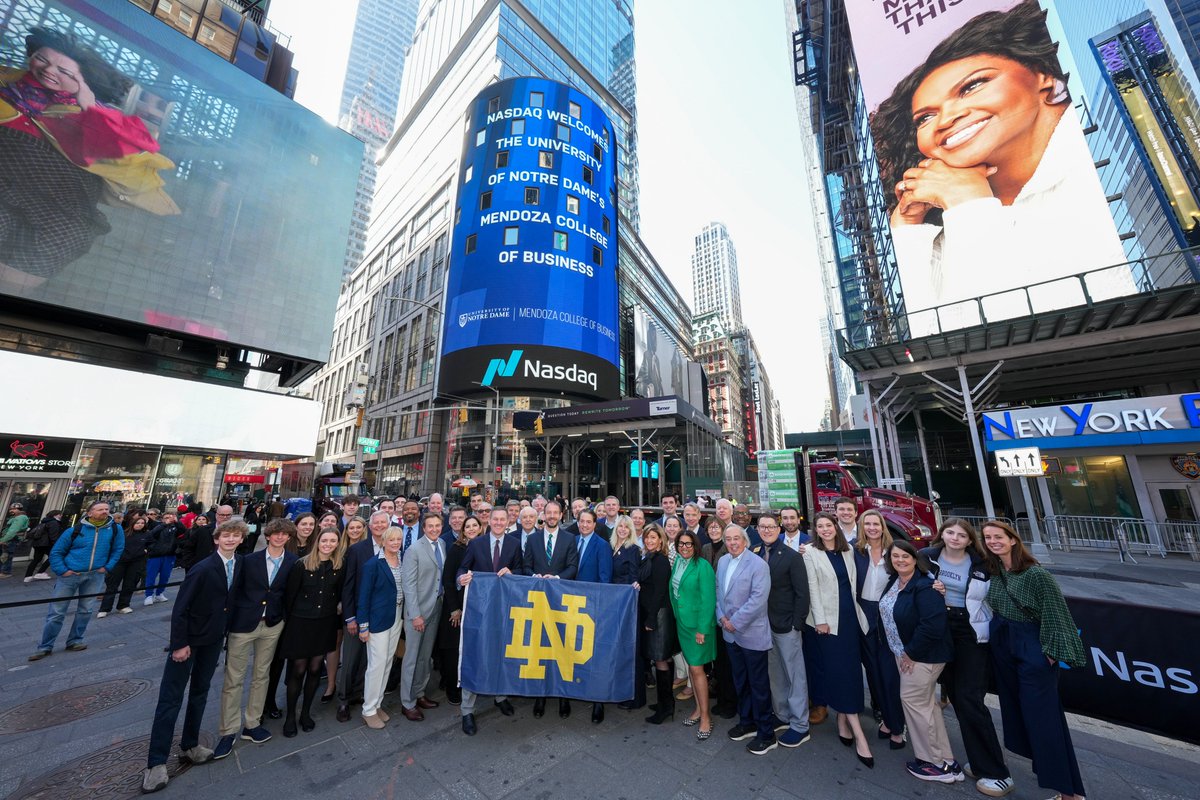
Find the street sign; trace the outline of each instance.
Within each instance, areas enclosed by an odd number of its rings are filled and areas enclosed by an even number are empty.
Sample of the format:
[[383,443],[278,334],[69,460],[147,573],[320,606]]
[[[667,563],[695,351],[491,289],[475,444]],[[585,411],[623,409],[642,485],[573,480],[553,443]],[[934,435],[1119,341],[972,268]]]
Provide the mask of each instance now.
[[371,446],[363,446],[363,453],[369,455],[377,453],[377,447]]
[[1044,474],[1040,448],[1036,447],[1025,447],[999,450],[995,452],[996,463],[998,471],[1000,477],[1039,477]]
[[357,440],[357,444],[363,446],[374,448],[377,448],[380,444],[380,440],[366,437],[359,437]]

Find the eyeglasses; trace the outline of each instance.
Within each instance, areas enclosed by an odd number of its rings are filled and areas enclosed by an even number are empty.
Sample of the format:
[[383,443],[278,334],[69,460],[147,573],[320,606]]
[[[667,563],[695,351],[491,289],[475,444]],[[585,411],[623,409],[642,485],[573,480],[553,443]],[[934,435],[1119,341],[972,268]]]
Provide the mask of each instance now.
[[694,547],[693,543],[689,542],[683,542],[676,545],[677,549],[692,548]]

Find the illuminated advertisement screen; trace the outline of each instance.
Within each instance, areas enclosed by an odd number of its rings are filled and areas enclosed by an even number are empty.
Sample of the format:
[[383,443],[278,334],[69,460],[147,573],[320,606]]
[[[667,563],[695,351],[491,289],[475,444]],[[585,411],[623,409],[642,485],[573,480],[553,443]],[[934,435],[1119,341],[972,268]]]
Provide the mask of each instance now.
[[475,98],[467,114],[446,299],[446,315],[438,390],[447,395],[478,394],[486,387],[505,392],[564,395],[591,400],[606,400],[620,397],[617,310],[616,152],[613,127],[602,110],[580,91],[556,82],[532,78],[517,78],[493,84]]
[[326,359],[362,148],[358,142],[130,2],[73,0],[14,0],[0,12],[0,293],[253,349],[313,361]]
[[638,307],[635,311],[634,319],[635,391],[638,396],[652,398],[674,395],[689,398],[688,360],[673,341],[645,311]]
[[[976,0],[954,4],[936,0],[908,2],[849,0],[846,5],[884,193],[911,336],[980,324],[978,297],[987,320],[1021,316],[1137,292],[1128,267],[1104,268],[1127,260],[1078,117],[1044,10],[1034,0]],[[1086,280],[1086,297],[1078,279],[1055,280],[1095,270]]]

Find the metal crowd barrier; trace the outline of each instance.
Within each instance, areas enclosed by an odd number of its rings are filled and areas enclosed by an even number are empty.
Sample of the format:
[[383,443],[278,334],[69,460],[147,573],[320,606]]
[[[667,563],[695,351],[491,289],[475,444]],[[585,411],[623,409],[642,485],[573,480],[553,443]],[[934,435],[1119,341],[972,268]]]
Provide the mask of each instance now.
[[1154,554],[1164,558],[1170,553],[1186,554],[1194,561],[1200,561],[1200,523],[1176,521],[1166,522],[1139,520],[1126,520],[1119,526],[1119,533],[1131,547],[1143,548],[1149,554]]

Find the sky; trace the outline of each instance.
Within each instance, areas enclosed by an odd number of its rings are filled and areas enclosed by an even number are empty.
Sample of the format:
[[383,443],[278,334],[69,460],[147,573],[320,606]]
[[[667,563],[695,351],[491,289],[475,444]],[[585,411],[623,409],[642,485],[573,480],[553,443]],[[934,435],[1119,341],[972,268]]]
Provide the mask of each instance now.
[[[732,3],[725,0],[638,0],[634,3],[637,71],[641,236],[687,302],[692,302],[690,259],[696,234],[711,220],[726,224],[737,250],[744,320],[755,338],[782,410],[785,432],[813,431],[820,423],[827,392],[818,322],[823,313],[821,289],[792,83],[791,31],[787,29],[783,0]],[[339,0],[335,15],[326,0],[273,0],[269,9],[272,26],[290,36],[299,78],[296,100],[331,121],[335,121],[356,6],[351,0]]]

